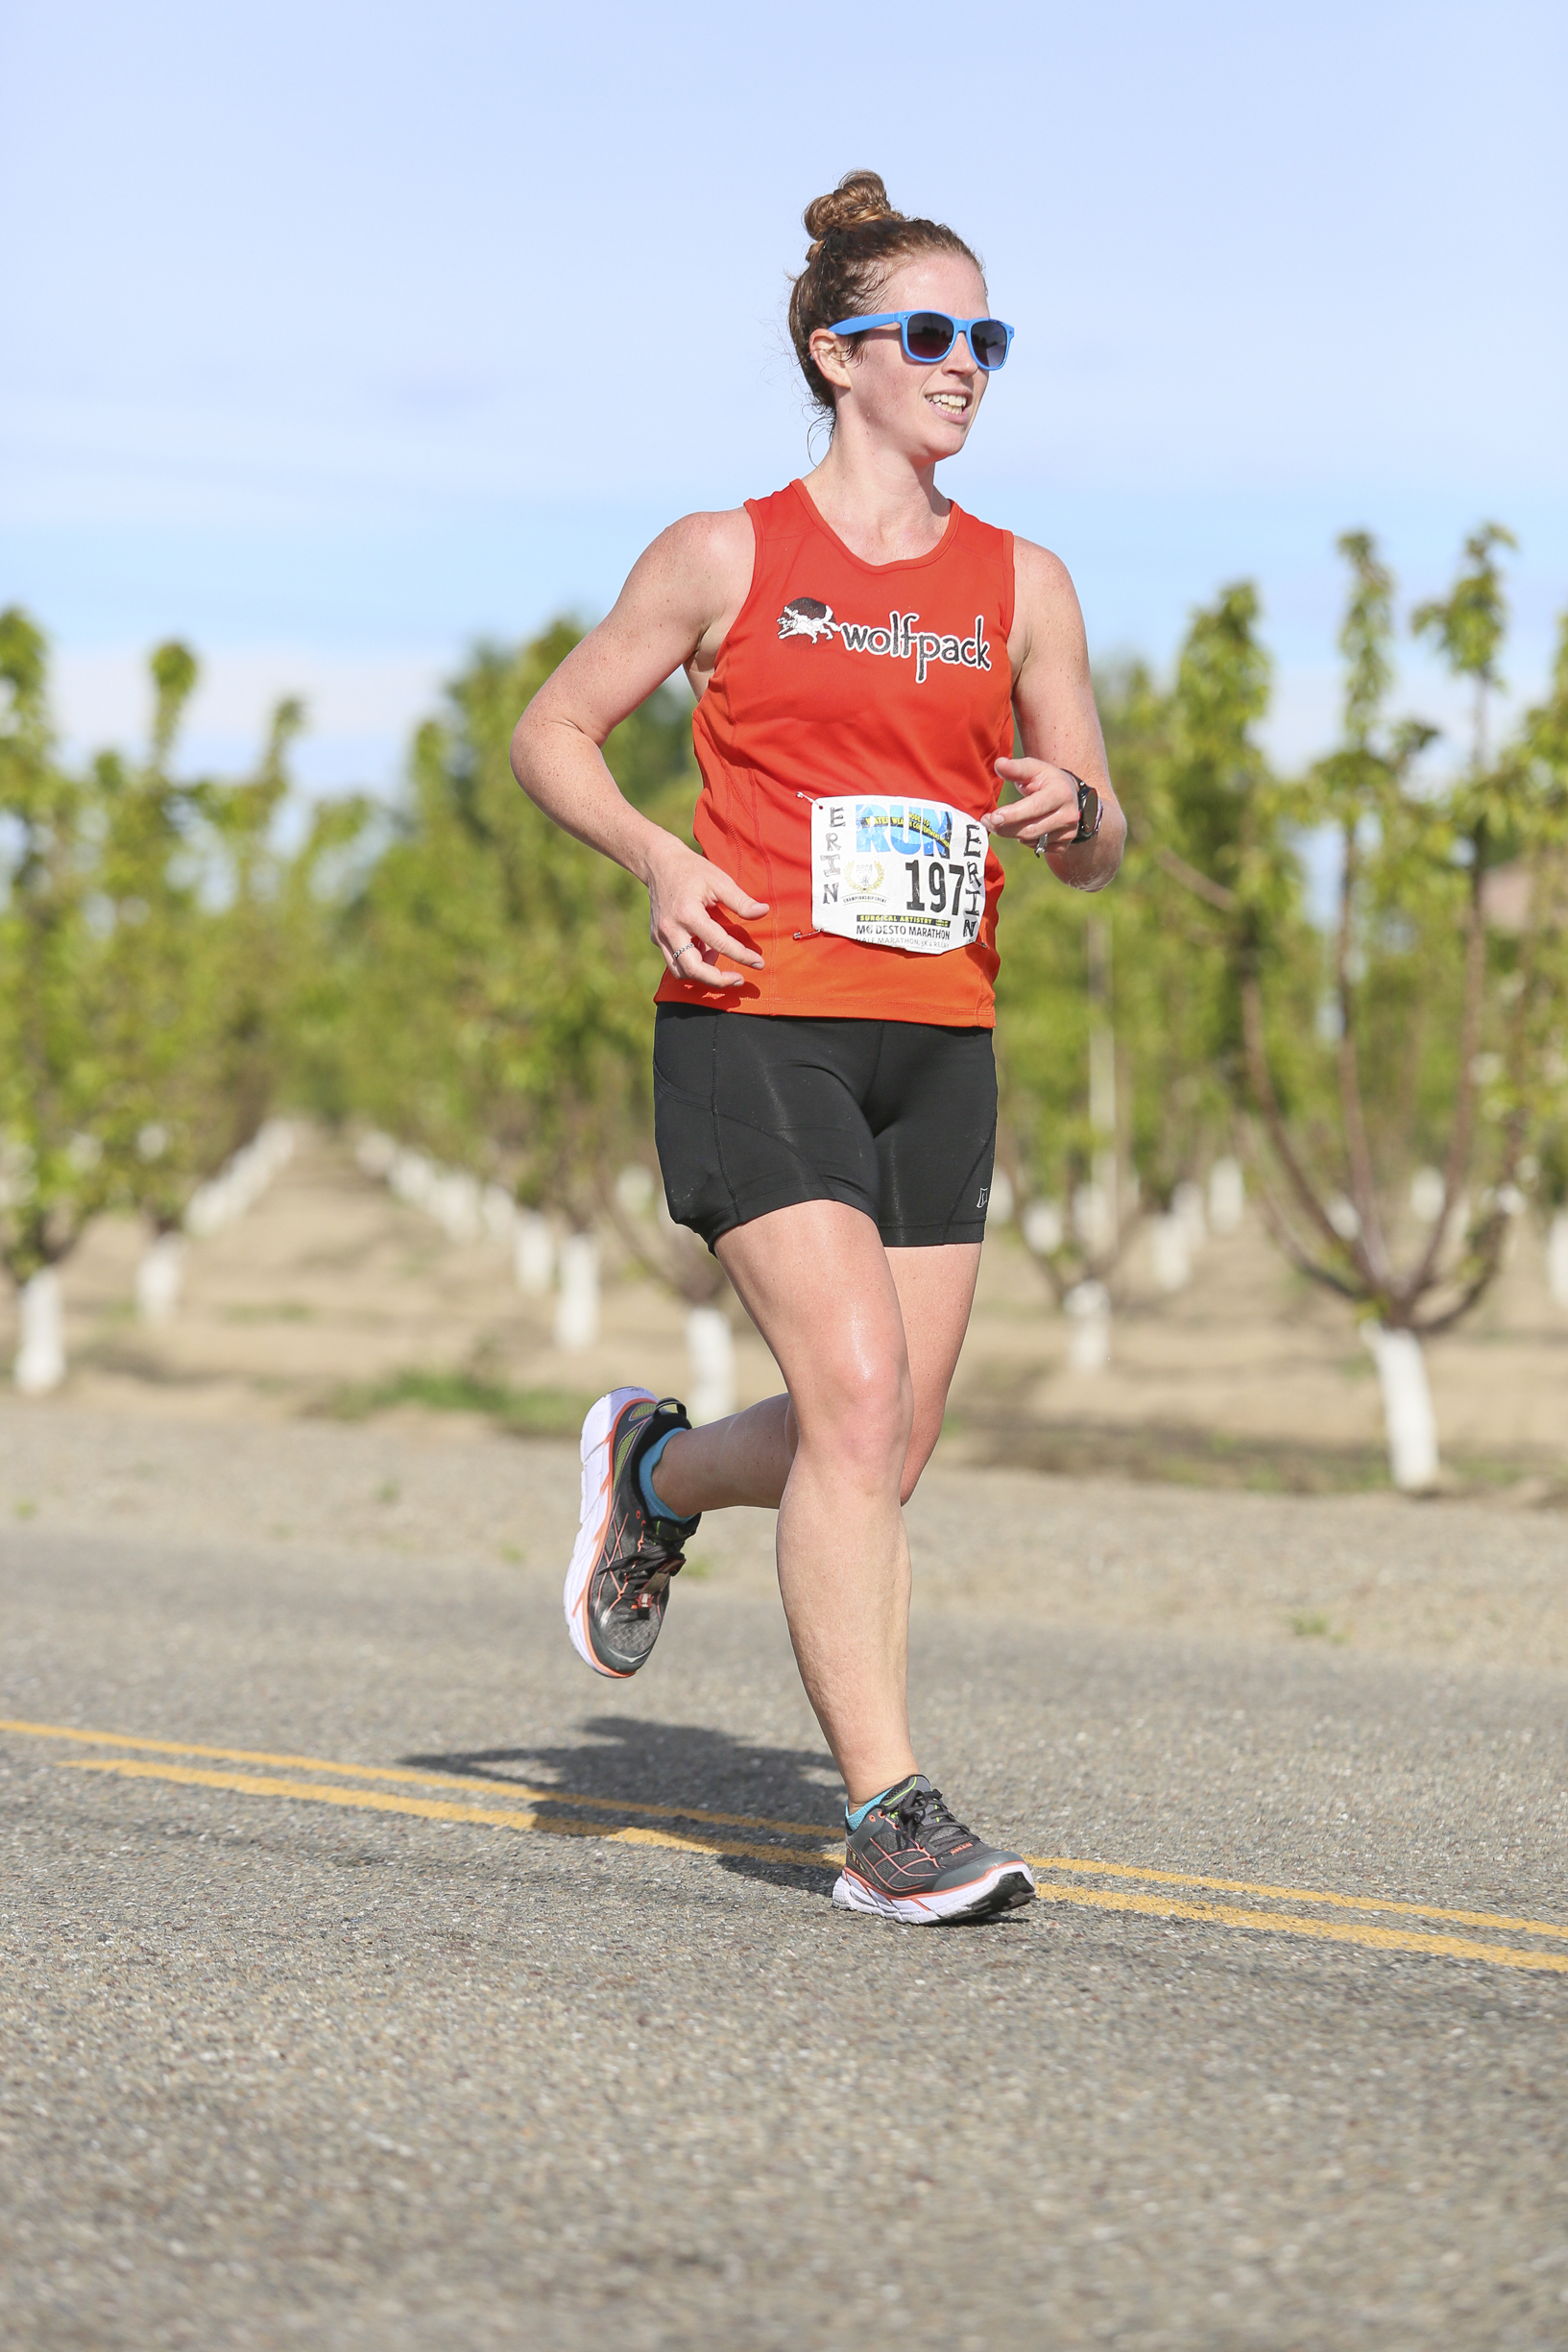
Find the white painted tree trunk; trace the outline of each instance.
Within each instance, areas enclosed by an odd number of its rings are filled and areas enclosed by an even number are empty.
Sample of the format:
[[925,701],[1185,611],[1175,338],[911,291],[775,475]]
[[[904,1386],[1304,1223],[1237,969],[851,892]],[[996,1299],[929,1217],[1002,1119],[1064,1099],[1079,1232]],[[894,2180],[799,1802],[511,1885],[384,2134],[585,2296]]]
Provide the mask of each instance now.
[[1371,1324],[1363,1326],[1363,1336],[1374,1357],[1380,1382],[1392,1481],[1399,1490],[1413,1492],[1430,1491],[1437,1482],[1439,1467],[1437,1431],[1421,1341],[1411,1331]]
[[360,1138],[355,1147],[355,1159],[362,1172],[374,1180],[385,1181],[398,1156],[398,1146],[391,1137],[378,1130],[370,1130]]
[[173,1231],[158,1234],[151,1242],[139,1261],[135,1276],[135,1299],[139,1320],[154,1325],[165,1324],[173,1318],[180,1301],[187,1245],[184,1234]]
[[687,1409],[693,1425],[702,1425],[733,1415],[736,1403],[734,1341],[729,1318],[720,1308],[695,1307],[687,1314],[687,1340],[691,1380]]
[[425,1155],[411,1150],[399,1150],[388,1172],[387,1181],[396,1198],[409,1206],[427,1207],[432,1189],[437,1179],[437,1172]]
[[446,1171],[438,1176],[426,1202],[428,1210],[449,1240],[459,1246],[470,1245],[481,1239],[484,1231],[480,1189],[473,1176],[459,1171]]
[[985,1205],[987,1225],[994,1223],[1000,1225],[1010,1222],[1015,1212],[1016,1199],[1013,1184],[1005,1170],[997,1166],[994,1170]]
[[59,1272],[45,1267],[21,1286],[19,1294],[20,1343],[13,1368],[14,1384],[25,1394],[42,1394],[60,1386],[65,1377],[66,1365],[63,1332],[62,1293]]
[[1548,1283],[1551,1297],[1556,1304],[1568,1309],[1568,1208],[1559,1208],[1555,1214],[1549,1230],[1547,1249]]
[[1180,1221],[1186,1236],[1190,1252],[1194,1254],[1204,1247],[1208,1237],[1208,1227],[1202,1189],[1195,1182],[1184,1181],[1175,1186],[1171,1200],[1171,1213]]
[[1101,1256],[1113,1248],[1116,1236],[1115,1211],[1112,1195],[1098,1178],[1075,1189],[1072,1204],[1074,1235],[1083,1249],[1093,1256]]
[[504,1246],[515,1239],[517,1227],[517,1206],[510,1193],[501,1185],[493,1182],[486,1185],[482,1194],[481,1210],[485,1232],[491,1241]]
[[600,1303],[598,1244],[590,1234],[573,1234],[562,1242],[559,1254],[560,1287],[554,1325],[554,1345],[564,1352],[581,1352],[595,1345],[600,1333]]
[[1243,1220],[1245,1196],[1243,1175],[1240,1164],[1234,1157],[1226,1155],[1216,1161],[1210,1172],[1208,1194],[1208,1220],[1212,1233],[1228,1238],[1239,1230]]
[[1191,1279],[1192,1262],[1188,1228],[1183,1220],[1173,1212],[1153,1218],[1148,1224],[1153,1276],[1158,1288],[1167,1293],[1174,1293],[1185,1287]]
[[1110,1357],[1111,1305],[1108,1290],[1101,1282],[1091,1280],[1080,1283],[1066,1295],[1063,1304],[1070,1322],[1068,1353],[1069,1367],[1078,1372],[1094,1372],[1105,1369]]
[[556,1252],[555,1240],[548,1221],[537,1211],[520,1208],[517,1217],[514,1249],[514,1275],[518,1289],[528,1296],[543,1297],[549,1292],[554,1275]]
[[1052,1201],[1036,1198],[1025,1206],[1021,1224],[1026,1245],[1037,1256],[1048,1257],[1061,1247],[1064,1237],[1064,1224],[1060,1208]]

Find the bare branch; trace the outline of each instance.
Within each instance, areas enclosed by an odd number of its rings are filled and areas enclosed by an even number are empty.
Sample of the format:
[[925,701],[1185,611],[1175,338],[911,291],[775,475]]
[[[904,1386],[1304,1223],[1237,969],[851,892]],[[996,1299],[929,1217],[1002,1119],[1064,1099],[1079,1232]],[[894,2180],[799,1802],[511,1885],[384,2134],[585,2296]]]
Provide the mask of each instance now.
[[[1273,1149],[1300,1203],[1332,1250],[1348,1255],[1366,1292],[1374,1294],[1379,1287],[1359,1239],[1348,1240],[1337,1231],[1292,1148],[1274,1087],[1264,1035],[1261,991],[1255,968],[1247,968],[1242,980],[1243,1032],[1248,1073]],[[1354,1297],[1360,1295],[1351,1288],[1344,1295]]]
[[666,1249],[650,1248],[648,1232],[623,1209],[613,1183],[601,1177],[596,1188],[599,1205],[631,1256],[643,1272],[677,1294],[689,1306],[709,1305],[722,1291],[726,1279],[716,1259],[710,1258],[706,1264],[671,1234]]
[[1295,1234],[1280,1202],[1275,1199],[1253,1154],[1253,1172],[1257,1180],[1258,1196],[1265,1221],[1282,1252],[1300,1273],[1315,1283],[1353,1302],[1360,1302],[1361,1293],[1342,1276],[1314,1258]]
[[1353,1023],[1354,1005],[1350,972],[1355,890],[1358,871],[1355,823],[1352,818],[1344,823],[1339,916],[1336,944],[1336,981],[1340,1028],[1338,1055],[1338,1078],[1347,1150],[1350,1195],[1361,1224],[1368,1262],[1381,1284],[1387,1284],[1389,1273],[1388,1256],[1378,1206],[1361,1093],[1359,1064]]
[[1410,1327],[1423,1337],[1435,1336],[1449,1329],[1462,1318],[1489,1287],[1499,1269],[1507,1221],[1500,1210],[1490,1218],[1479,1237],[1473,1258],[1477,1270],[1448,1308],[1419,1321],[1411,1317]]
[[1239,903],[1235,892],[1206,876],[1190,864],[1167,845],[1156,845],[1155,855],[1158,861],[1172,878],[1208,904],[1224,912],[1234,912]]
[[1432,1285],[1437,1261],[1468,1161],[1476,1091],[1474,1066],[1479,1043],[1485,968],[1485,941],[1482,901],[1483,870],[1478,845],[1471,872],[1467,924],[1465,984],[1461,1028],[1458,1089],[1450,1145],[1443,1171],[1443,1200],[1426,1248],[1413,1271],[1401,1287],[1397,1297],[1403,1313],[1413,1321],[1413,1306]]

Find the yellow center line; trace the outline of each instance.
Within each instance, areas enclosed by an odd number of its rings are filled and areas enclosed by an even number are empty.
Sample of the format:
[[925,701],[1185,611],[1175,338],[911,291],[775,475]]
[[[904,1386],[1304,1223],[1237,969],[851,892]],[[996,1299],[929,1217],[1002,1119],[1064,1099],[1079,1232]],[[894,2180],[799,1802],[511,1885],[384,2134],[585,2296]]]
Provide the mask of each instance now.
[[64,1758],[63,1768],[169,1782],[431,1819],[509,1828],[547,1834],[590,1838],[712,1855],[738,1856],[808,1868],[838,1866],[838,1853],[803,1854],[782,1846],[687,1836],[637,1826],[604,1830],[591,1823],[546,1819],[530,1810],[480,1806],[465,1803],[398,1796],[376,1790],[339,1787],[251,1774],[226,1774],[195,1768],[117,1758]]
[[[814,1841],[832,1837],[834,1831],[823,1825],[621,1799],[596,1798],[508,1781],[400,1767],[371,1766],[305,1757],[208,1746],[0,1718],[0,1732],[133,1750],[416,1785],[472,1790],[487,1796],[514,1795],[524,1804],[757,1831]],[[1315,1889],[1275,1885],[1078,1857],[1026,1855],[1037,1872],[1126,1879],[1142,1885],[1177,1887],[1241,1895],[1272,1903],[1290,1903],[1428,1920],[1498,1931],[1568,1940],[1568,1924]],[[694,1851],[754,1853],[788,1859],[777,1847],[745,1848],[672,1838],[669,1842]],[[508,1815],[506,1825],[567,1831],[570,1825],[549,1823],[531,1815]],[[466,1805],[431,1817],[489,1820],[485,1809]],[[1116,1908],[1108,1896],[1082,1891],[1083,1902]],[[1200,1906],[1191,1916],[1229,1918],[1216,1906]],[[1248,1912],[1236,1915],[1254,1926],[1270,1916]],[[250,1776],[234,1785],[259,1790],[263,1783]],[[1051,1900],[1079,1900],[1078,1896],[1049,1889]],[[624,1842],[638,1842],[628,1831],[615,1833]],[[606,1831],[586,1828],[581,1834],[609,1835]]]
[[523,1802],[622,1811],[656,1818],[704,1822],[722,1827],[747,1828],[815,1839],[833,1835],[832,1823],[806,1823],[622,1799],[600,1799],[546,1788],[537,1788],[507,1779],[454,1774],[417,1768],[368,1766],[296,1755],[251,1751],[0,1719],[0,1732],[162,1754],[204,1757],[218,1761],[256,1764],[281,1769],[325,1772],[348,1777],[422,1785],[470,1788],[487,1794],[513,1793]]
[[[805,1868],[836,1866],[837,1854],[805,1855],[784,1848],[711,1838],[693,1838],[638,1826],[601,1831],[587,1823],[546,1820],[530,1811],[395,1795],[380,1791],[113,1758],[63,1759],[63,1768],[395,1814],[497,1827],[719,1856],[736,1856]],[[1041,1899],[1073,1906],[1217,1925],[1393,1952],[1459,1958],[1516,1969],[1568,1974],[1568,1954],[1517,1950],[1459,1937],[1180,1901],[1176,1897],[1049,1884],[1039,1890]]]
[[1029,1855],[1023,1857],[1037,1870],[1124,1878],[1143,1883],[1178,1886],[1248,1895],[1268,1901],[1308,1902],[1321,1905],[1439,1920],[1454,1924],[1568,1939],[1568,1924],[1545,1923],[1506,1915],[1452,1909],[1416,1903],[1256,1883],[1099,1861]]
[[1232,1906],[1185,1903],[1174,1898],[1073,1887],[1049,1886],[1038,1888],[1039,1899],[1161,1918],[1174,1918],[1362,1946],[1365,1948],[1464,1958],[1517,1969],[1568,1974],[1568,1954],[1499,1947],[1455,1936],[1315,1919],[1293,1914],[1247,1911]]

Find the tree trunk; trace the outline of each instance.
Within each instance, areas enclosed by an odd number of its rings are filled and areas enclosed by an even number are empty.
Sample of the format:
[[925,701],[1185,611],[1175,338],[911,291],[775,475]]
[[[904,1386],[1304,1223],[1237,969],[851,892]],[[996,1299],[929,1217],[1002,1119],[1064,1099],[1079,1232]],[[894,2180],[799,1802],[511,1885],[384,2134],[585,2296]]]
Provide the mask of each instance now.
[[693,1307],[687,1316],[687,1339],[690,1371],[690,1391],[687,1408],[693,1425],[700,1425],[725,1418],[736,1411],[736,1397],[733,1335],[729,1319],[720,1308]]
[[472,1176],[458,1171],[447,1171],[439,1175],[431,1190],[427,1205],[430,1213],[451,1242],[459,1246],[469,1246],[482,1239],[484,1230],[480,1188]]
[[1194,1254],[1203,1248],[1208,1238],[1208,1227],[1202,1187],[1188,1179],[1175,1185],[1171,1199],[1171,1210],[1183,1226],[1190,1253]]
[[1437,1431],[1422,1346],[1411,1331],[1368,1323],[1363,1333],[1376,1364],[1382,1396],[1391,1475],[1395,1486],[1406,1492],[1429,1492],[1436,1486],[1439,1470]]
[[514,1249],[514,1275],[518,1289],[527,1296],[543,1297],[549,1292],[554,1275],[556,1252],[554,1236],[547,1220],[536,1210],[522,1209],[518,1212]]
[[138,1316],[146,1323],[157,1325],[171,1321],[180,1301],[187,1242],[182,1232],[170,1231],[157,1234],[146,1249],[138,1264],[135,1276],[135,1297]]
[[1016,1201],[1013,1184],[1005,1170],[999,1166],[994,1168],[985,1204],[987,1226],[994,1223],[1000,1225],[1010,1222],[1015,1212]]
[[1216,1161],[1210,1172],[1208,1194],[1208,1220],[1211,1231],[1218,1236],[1231,1236],[1239,1230],[1243,1219],[1245,1192],[1242,1168],[1236,1158],[1226,1155]]
[[517,1229],[518,1212],[512,1196],[502,1185],[493,1182],[484,1187],[481,1202],[481,1213],[486,1235],[491,1241],[504,1246],[514,1241]]
[[43,1394],[61,1385],[66,1371],[63,1332],[62,1295],[60,1274],[55,1268],[47,1266],[19,1287],[20,1343],[12,1370],[16,1387],[25,1394]]
[[1087,1280],[1076,1285],[1062,1301],[1070,1321],[1068,1355],[1070,1369],[1079,1372],[1094,1372],[1105,1369],[1110,1355],[1111,1308],[1109,1292],[1098,1280]]
[[1175,1293],[1188,1285],[1192,1273],[1191,1252],[1188,1230],[1184,1221],[1175,1213],[1166,1213],[1151,1219],[1149,1228],[1153,1277],[1158,1288],[1165,1293]]
[[436,1177],[436,1170],[423,1154],[411,1150],[399,1150],[388,1172],[387,1181],[395,1197],[406,1205],[423,1208],[427,1206]]
[[565,1353],[581,1352],[592,1346],[598,1340],[600,1325],[598,1242],[590,1234],[572,1234],[562,1243],[559,1253],[560,1286],[554,1327],[554,1345]]
[[1559,1208],[1554,1216],[1549,1231],[1547,1250],[1548,1283],[1551,1297],[1556,1304],[1568,1309],[1568,1208]]
[[1026,1245],[1035,1256],[1049,1257],[1062,1247],[1065,1229],[1061,1210],[1055,1202],[1037,1198],[1026,1205],[1020,1224]]

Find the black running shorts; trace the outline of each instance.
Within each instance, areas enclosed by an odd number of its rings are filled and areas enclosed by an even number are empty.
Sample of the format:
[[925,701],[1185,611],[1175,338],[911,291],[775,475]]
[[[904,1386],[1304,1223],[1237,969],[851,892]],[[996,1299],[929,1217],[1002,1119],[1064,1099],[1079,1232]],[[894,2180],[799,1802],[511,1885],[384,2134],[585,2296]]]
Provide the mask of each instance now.
[[994,1158],[997,1095],[992,1031],[886,1020],[744,1014],[668,1003],[657,1008],[654,1055],[656,1140],[670,1214],[712,1245],[730,1230],[780,1208],[816,1200],[839,1200],[871,1216],[889,1249],[981,1241]]

